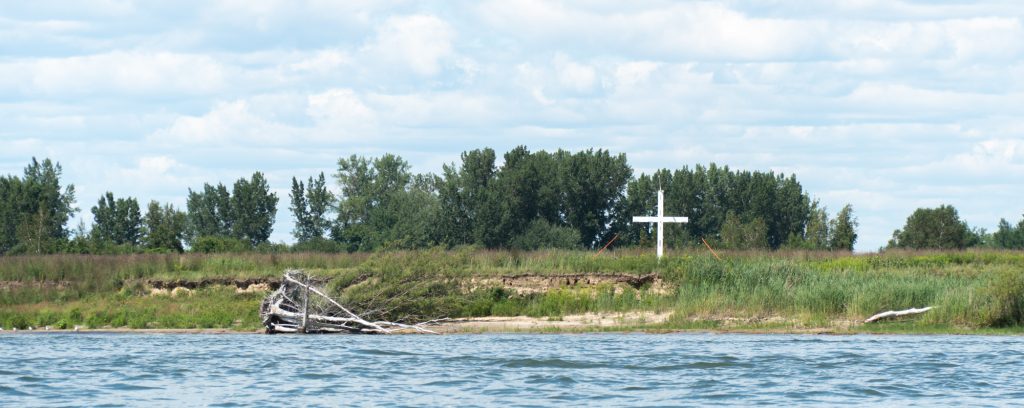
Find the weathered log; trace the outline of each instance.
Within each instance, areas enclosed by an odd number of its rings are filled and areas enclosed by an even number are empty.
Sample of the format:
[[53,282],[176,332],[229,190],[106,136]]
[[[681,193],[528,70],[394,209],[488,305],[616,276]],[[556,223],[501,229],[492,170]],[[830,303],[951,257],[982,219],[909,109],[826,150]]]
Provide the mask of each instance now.
[[877,321],[877,320],[908,315],[918,314],[926,312],[934,308],[930,306],[929,307],[919,308],[914,308],[898,311],[888,311],[876,314],[870,317],[863,322],[865,323],[869,323]]
[[260,307],[260,317],[268,333],[343,333],[388,334],[403,330],[434,334],[438,333],[422,327],[437,321],[432,321],[416,324],[408,324],[385,321],[368,321],[354,313],[313,285],[314,280],[301,271],[286,270],[280,286],[265,298]]

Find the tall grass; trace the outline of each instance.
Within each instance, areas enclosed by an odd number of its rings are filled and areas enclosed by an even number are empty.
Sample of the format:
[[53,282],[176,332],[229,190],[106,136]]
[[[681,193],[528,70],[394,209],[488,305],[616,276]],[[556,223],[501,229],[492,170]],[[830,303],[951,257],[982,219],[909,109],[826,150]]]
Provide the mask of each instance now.
[[[449,250],[396,251],[367,254],[214,254],[101,256],[75,255],[0,257],[0,288],[0,324],[66,323],[158,327],[233,327],[254,328],[259,296],[205,288],[184,299],[146,295],[136,287],[146,279],[184,279],[276,277],[286,268],[302,268],[333,279],[328,288],[345,301],[381,318],[413,320],[426,317],[507,315],[558,316],[588,312],[673,311],[675,323],[687,327],[730,318],[751,319],[780,318],[798,325],[827,325],[837,321],[856,321],[881,311],[933,305],[934,310],[911,321],[921,327],[976,328],[1024,326],[1024,253],[997,251],[931,252],[891,252],[874,256],[826,252],[724,252],[721,261],[701,251],[672,251],[660,262],[646,250],[621,250],[599,255],[581,251],[495,251],[466,247]],[[595,287],[562,287],[532,295],[518,295],[508,288],[493,285],[468,292],[468,279],[498,276],[611,273],[641,275],[655,273],[664,280],[665,291],[608,284]]]

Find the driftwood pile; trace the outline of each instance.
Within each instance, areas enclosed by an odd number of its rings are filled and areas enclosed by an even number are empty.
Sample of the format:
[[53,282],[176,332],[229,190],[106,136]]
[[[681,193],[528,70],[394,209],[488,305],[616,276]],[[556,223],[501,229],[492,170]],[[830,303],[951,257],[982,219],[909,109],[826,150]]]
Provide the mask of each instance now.
[[264,299],[260,308],[260,316],[267,333],[343,333],[366,334],[386,334],[401,332],[437,333],[423,327],[435,322],[428,322],[416,324],[406,324],[384,321],[366,321],[326,294],[322,287],[317,286],[317,282],[304,272],[296,270],[286,270],[279,287]]

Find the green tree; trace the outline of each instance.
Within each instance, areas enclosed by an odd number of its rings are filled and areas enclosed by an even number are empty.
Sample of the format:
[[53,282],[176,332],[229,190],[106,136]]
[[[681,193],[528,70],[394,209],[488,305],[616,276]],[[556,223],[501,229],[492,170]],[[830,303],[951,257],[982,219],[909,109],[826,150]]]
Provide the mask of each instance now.
[[743,222],[739,216],[730,211],[727,214],[721,229],[719,245],[723,248],[728,249],[769,249],[767,224],[758,217],[748,222]]
[[1024,249],[1024,218],[1016,226],[1012,225],[1005,219],[1000,219],[997,229],[992,235],[992,246],[997,248],[1008,249]]
[[908,218],[904,227],[894,232],[888,246],[892,248],[925,249],[964,249],[972,243],[972,232],[965,222],[960,219],[956,209],[952,206],[942,205],[937,208],[919,208]]
[[234,215],[232,211],[231,194],[223,184],[219,183],[215,186],[204,184],[202,191],[193,191],[189,189],[187,201],[188,221],[188,230],[187,239],[191,245],[198,237],[209,237],[213,236],[228,237],[233,236]]
[[531,222],[522,233],[513,238],[509,246],[512,248],[522,250],[533,250],[549,248],[568,249],[577,249],[581,247],[579,240],[579,235],[578,231],[568,227],[554,225],[541,218],[538,218]]
[[791,244],[797,248],[813,250],[822,250],[829,249],[831,244],[833,222],[829,220],[827,208],[820,205],[819,200],[814,200],[811,204],[808,217],[803,236],[794,235],[796,241]]
[[851,205],[847,203],[840,211],[830,226],[831,233],[829,243],[829,249],[836,250],[852,251],[857,240],[858,236],[856,230],[858,223],[857,219],[853,215],[853,210]]
[[384,248],[417,248],[433,245],[435,238],[437,204],[436,189],[436,178],[429,175],[413,175],[407,162],[398,156],[387,154],[372,160],[355,155],[338,160],[339,169],[335,176],[341,189],[338,205],[338,219],[331,232],[332,238],[341,243],[350,251]]
[[454,165],[444,166],[444,175],[439,188],[440,211],[441,217],[439,229],[442,241],[449,245],[475,244],[491,247],[499,247],[507,236],[503,236],[501,226],[502,206],[499,198],[492,185],[497,181],[497,169],[495,165],[495,152],[491,149],[479,149],[462,153],[461,157],[462,163],[457,170]]
[[334,195],[328,190],[324,173],[321,172],[316,179],[310,178],[306,191],[306,201],[308,205],[307,215],[310,221],[311,235],[321,239],[329,230],[331,225],[331,221],[328,217],[328,213],[335,200]]
[[606,150],[590,150],[571,154],[559,150],[558,155],[562,157],[561,185],[564,201],[561,207],[566,224],[580,232],[580,242],[587,248],[594,248],[610,240],[615,232],[612,227],[613,220],[626,215],[618,213],[624,209],[625,195],[627,184],[632,177],[632,170],[623,154],[613,156]]
[[276,194],[271,192],[268,184],[262,173],[257,171],[249,179],[241,178],[235,182],[230,199],[230,209],[233,216],[232,229],[232,236],[237,239],[244,240],[254,247],[262,243],[267,242],[273,230],[273,225],[276,214],[276,207],[278,200]]
[[41,163],[34,158],[24,170],[24,176],[20,178],[12,176],[0,177],[0,253],[50,253],[57,252],[67,242],[70,231],[66,227],[67,221],[78,209],[74,207],[75,197],[73,184],[62,188],[60,182],[62,171],[61,165],[45,158]]
[[292,189],[290,196],[292,203],[291,209],[296,220],[295,229],[293,233],[299,243],[322,239],[325,233],[329,231],[331,223],[327,218],[327,213],[334,200],[334,195],[327,190],[324,174],[320,173],[317,179],[310,177],[307,185],[293,177],[292,182]]
[[290,194],[291,204],[290,209],[295,219],[295,226],[293,230],[293,236],[297,239],[298,243],[303,243],[313,239],[315,234],[313,232],[312,221],[309,215],[308,204],[306,198],[306,189],[304,183],[293,177],[292,180],[292,186]]
[[93,239],[101,243],[111,243],[115,245],[126,245],[132,247],[139,245],[141,236],[142,218],[137,200],[131,197],[115,199],[111,192],[106,192],[99,200],[96,206],[91,207],[91,211],[93,215],[94,223],[92,230]]
[[147,249],[160,251],[165,250],[180,252],[184,252],[184,246],[183,241],[185,237],[188,224],[186,213],[177,210],[170,204],[162,206],[157,201],[150,201],[144,220],[144,232],[143,241]]

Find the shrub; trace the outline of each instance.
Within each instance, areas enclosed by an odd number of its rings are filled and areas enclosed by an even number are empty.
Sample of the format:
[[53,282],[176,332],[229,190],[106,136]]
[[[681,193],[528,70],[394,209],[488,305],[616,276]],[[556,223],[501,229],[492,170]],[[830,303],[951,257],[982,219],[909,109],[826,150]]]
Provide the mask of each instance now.
[[523,250],[535,250],[541,248],[572,249],[577,249],[581,247],[579,232],[573,228],[554,225],[542,219],[538,219],[530,223],[526,230],[521,234],[512,239],[511,246],[516,249]]
[[191,248],[192,252],[207,253],[236,252],[242,252],[250,250],[250,245],[246,242],[235,238],[216,236],[203,236],[196,239]]

